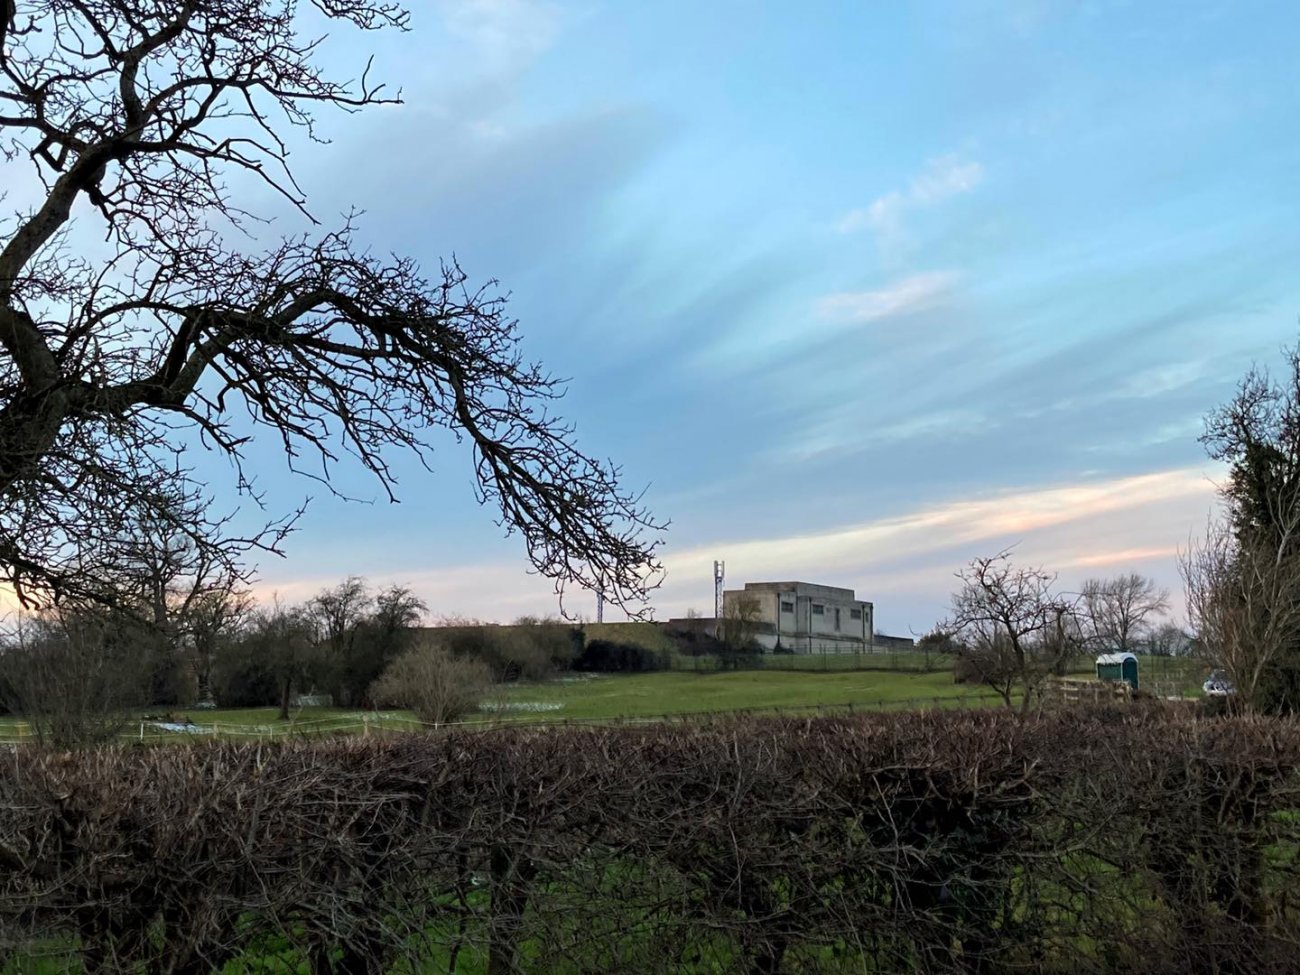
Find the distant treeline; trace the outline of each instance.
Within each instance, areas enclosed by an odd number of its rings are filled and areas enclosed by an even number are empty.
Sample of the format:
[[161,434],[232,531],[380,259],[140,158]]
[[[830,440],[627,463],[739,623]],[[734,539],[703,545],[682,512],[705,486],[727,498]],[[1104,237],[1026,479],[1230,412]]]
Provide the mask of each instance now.
[[1283,720],[1200,719],[1180,713],[1130,709],[1030,716],[988,711],[811,719],[735,719],[706,724],[451,733],[268,746],[204,745],[74,752],[18,749],[0,767],[0,854],[5,864],[0,941],[14,973],[38,955],[69,951],[89,973],[238,971],[693,972],[1258,972],[1294,970],[1300,911],[1294,901],[1300,852],[1300,726]]

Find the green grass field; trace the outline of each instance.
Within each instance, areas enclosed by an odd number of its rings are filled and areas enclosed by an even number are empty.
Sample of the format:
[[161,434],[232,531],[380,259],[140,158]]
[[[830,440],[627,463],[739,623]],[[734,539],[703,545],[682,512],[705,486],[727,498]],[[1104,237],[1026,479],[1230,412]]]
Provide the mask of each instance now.
[[[947,666],[926,673],[915,669],[848,670],[851,654],[825,662],[826,670],[815,669],[823,660],[809,657],[806,669],[764,669],[720,672],[681,670],[629,675],[569,675],[555,680],[502,685],[484,702],[482,712],[465,720],[468,725],[532,722],[600,721],[714,712],[840,709],[847,707],[864,710],[998,706],[1001,702],[988,688],[954,684]],[[288,722],[279,721],[276,707],[219,710],[153,709],[133,717],[122,736],[147,741],[199,739],[213,734],[234,738],[259,738],[336,733],[363,733],[419,727],[408,712],[367,713],[356,709],[314,707],[295,709]],[[1162,693],[1198,694],[1203,664],[1177,661],[1151,662],[1144,671],[1143,682]],[[27,738],[27,726],[20,718],[0,718],[0,742]],[[163,718],[194,722],[193,732],[160,729],[154,721]]]
[[[927,673],[880,671],[811,672],[762,670],[709,673],[671,671],[632,675],[573,675],[558,680],[503,685],[485,702],[482,713],[466,720],[469,724],[632,719],[689,713],[851,707],[869,709],[933,706],[987,706],[998,702],[984,689],[955,685],[948,671]],[[146,740],[199,738],[212,733],[227,737],[276,737],[346,731],[401,730],[414,724],[408,712],[393,711],[371,714],[354,709],[314,707],[294,710],[288,722],[279,721],[276,707],[219,710],[153,709],[133,718],[122,736]],[[20,718],[0,718],[0,738],[11,740],[24,736],[27,727]],[[154,720],[162,718],[193,722],[200,734],[160,730]]]
[[[668,672],[632,675],[600,675],[581,679],[512,685],[504,689],[498,700],[505,706],[538,705],[548,708],[544,713],[557,718],[594,719],[649,716],[699,712],[851,705],[865,709],[901,706],[908,702],[932,704],[937,700],[955,706],[988,703],[989,692],[953,683],[951,673],[944,671],[929,673],[874,671],[809,672],[760,670],[716,673]],[[505,714],[531,713],[527,711],[506,710]]]

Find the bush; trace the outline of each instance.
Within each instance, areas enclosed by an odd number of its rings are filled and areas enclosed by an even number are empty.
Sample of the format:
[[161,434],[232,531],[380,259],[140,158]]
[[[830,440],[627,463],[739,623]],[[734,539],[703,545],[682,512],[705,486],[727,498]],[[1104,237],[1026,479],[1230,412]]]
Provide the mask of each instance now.
[[405,708],[411,710],[420,720],[433,724],[440,724],[455,720],[474,711],[487,693],[492,682],[491,670],[483,661],[454,655],[439,640],[423,639],[401,654],[390,664],[371,688],[370,695],[376,706]]
[[479,660],[487,665],[496,681],[543,680],[572,666],[581,644],[581,630],[553,622],[526,622],[510,626],[466,624],[437,628],[430,633],[455,656]]
[[1300,845],[1300,724],[1234,716],[1199,722],[1180,709],[1133,707],[1016,716],[1002,711],[884,714],[812,719],[734,718],[716,722],[464,732],[265,745],[226,743],[59,754],[39,749],[15,749],[0,766],[0,849],[7,860],[0,929],[9,972],[40,970],[30,960],[55,945],[79,956],[67,968],[104,973],[243,971],[356,972],[449,970],[457,954],[477,971],[653,972],[1020,972],[1026,975],[1293,972],[1300,917],[1291,904]]
[[982,684],[984,680],[984,671],[974,659],[963,654],[955,659],[953,665],[953,678],[955,684]]
[[587,641],[575,664],[575,669],[588,672],[621,673],[650,672],[671,669],[671,651],[655,649],[639,645],[600,639]]
[[1195,703],[1202,717],[1211,718],[1223,717],[1231,714],[1233,710],[1231,697],[1215,695],[1201,698]]

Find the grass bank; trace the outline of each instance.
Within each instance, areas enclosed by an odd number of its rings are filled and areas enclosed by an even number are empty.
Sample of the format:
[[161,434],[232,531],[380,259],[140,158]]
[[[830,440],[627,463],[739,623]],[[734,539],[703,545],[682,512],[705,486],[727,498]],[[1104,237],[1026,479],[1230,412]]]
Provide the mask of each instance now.
[[816,672],[759,670],[710,673],[666,672],[632,675],[602,675],[576,680],[523,683],[506,687],[500,696],[503,703],[557,705],[548,715],[578,719],[637,717],[697,712],[849,705],[863,709],[897,707],[909,702],[935,702],[978,705],[989,703],[989,692],[953,684],[951,673],[940,671],[929,673],[877,671]]

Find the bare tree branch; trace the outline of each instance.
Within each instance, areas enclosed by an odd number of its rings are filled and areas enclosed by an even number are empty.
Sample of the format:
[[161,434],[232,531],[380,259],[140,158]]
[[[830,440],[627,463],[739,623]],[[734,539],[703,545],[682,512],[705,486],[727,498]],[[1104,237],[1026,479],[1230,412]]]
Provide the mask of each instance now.
[[[0,150],[11,164],[26,158],[46,188],[44,199],[0,233],[0,573],[28,602],[109,595],[113,585],[96,567],[136,516],[162,517],[170,506],[206,511],[207,487],[193,480],[183,462],[186,437],[230,458],[237,488],[261,503],[241,464],[245,444],[260,431],[278,439],[290,468],[331,487],[334,465],[345,456],[371,473],[387,497],[396,501],[395,454],[413,455],[428,469],[436,430],[451,430],[473,450],[480,501],[495,508],[504,530],[521,533],[533,567],[557,583],[594,589],[638,616],[662,573],[656,554],[662,526],[622,484],[618,467],[578,450],[571,426],[552,412],[563,386],[519,352],[519,332],[493,282],[473,288],[454,261],[428,279],[410,259],[379,259],[354,247],[350,223],[317,239],[289,239],[259,255],[232,250],[215,227],[250,218],[227,194],[223,173],[248,171],[305,212],[306,202],[288,167],[289,130],[317,140],[313,111],[323,104],[349,111],[398,100],[370,80],[369,63],[356,83],[334,82],[312,63],[318,40],[303,38],[290,0],[197,0],[161,5],[149,0],[23,0],[6,16],[0,64]],[[386,0],[317,0],[319,13],[364,30],[406,27],[406,11]],[[79,202],[88,203],[102,222],[115,254],[98,265],[71,252],[66,238]],[[229,523],[215,518],[190,527],[193,543],[221,552]],[[246,539],[242,551],[275,551],[283,535],[272,531]]]
[[1022,714],[1037,699],[1044,681],[1052,674],[1061,674],[1079,646],[1075,601],[1054,591],[1056,576],[1040,568],[1015,566],[1007,549],[994,556],[974,559],[956,575],[962,585],[953,596],[950,615],[938,628],[953,638],[959,658],[975,671],[979,679],[997,691],[1008,708],[1015,707],[1017,693]]

